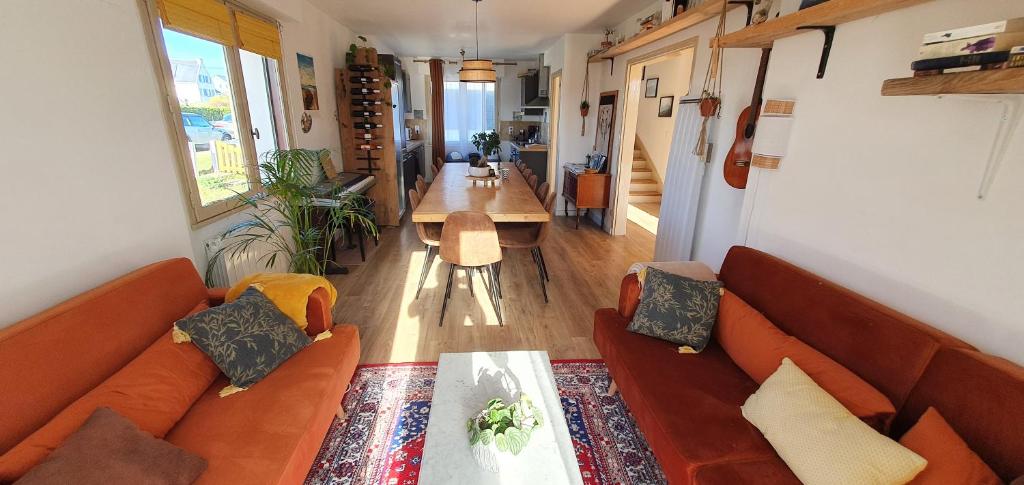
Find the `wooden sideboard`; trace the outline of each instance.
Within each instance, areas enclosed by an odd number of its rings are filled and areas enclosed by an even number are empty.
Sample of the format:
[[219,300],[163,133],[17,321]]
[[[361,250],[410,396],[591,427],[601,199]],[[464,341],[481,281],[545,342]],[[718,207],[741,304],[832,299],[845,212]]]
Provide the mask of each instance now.
[[581,165],[566,165],[564,173],[562,194],[565,200],[565,211],[567,216],[570,201],[576,208],[576,227],[578,230],[580,210],[601,209],[603,222],[605,211],[609,205],[609,199],[611,179],[610,174],[604,173],[586,173]]

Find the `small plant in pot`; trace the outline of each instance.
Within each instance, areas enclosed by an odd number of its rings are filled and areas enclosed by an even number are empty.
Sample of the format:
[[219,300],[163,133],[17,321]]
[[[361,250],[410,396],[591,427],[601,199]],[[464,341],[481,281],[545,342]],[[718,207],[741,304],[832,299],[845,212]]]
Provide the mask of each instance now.
[[507,405],[499,398],[491,399],[480,413],[467,421],[467,430],[474,457],[483,468],[493,471],[497,469],[498,453],[507,453],[518,456],[528,444],[533,431],[543,426],[544,420],[540,411],[524,393],[518,401]]
[[580,103],[580,112],[582,117],[586,117],[589,113],[590,105],[588,101],[585,100]]
[[[487,162],[490,156],[498,154],[500,150],[500,139],[498,134],[494,131],[476,133],[472,135],[471,142],[481,154],[482,156],[479,160],[471,161],[470,174],[476,176],[488,176],[490,173],[490,167]],[[499,160],[499,170],[500,168],[500,157]]]

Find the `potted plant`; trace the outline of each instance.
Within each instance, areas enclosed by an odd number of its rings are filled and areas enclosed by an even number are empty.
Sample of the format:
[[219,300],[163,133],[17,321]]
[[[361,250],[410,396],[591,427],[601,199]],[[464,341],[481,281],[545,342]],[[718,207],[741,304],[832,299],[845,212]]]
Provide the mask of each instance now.
[[580,104],[580,112],[582,117],[584,117],[588,116],[590,107],[589,101],[583,100]]
[[496,472],[497,467],[498,453],[508,453],[518,456],[528,444],[533,431],[543,425],[544,419],[539,409],[535,407],[527,395],[523,394],[518,401],[507,405],[499,398],[491,399],[480,413],[467,421],[467,430],[474,457],[483,468]]
[[[487,132],[481,132],[473,134],[471,138],[471,142],[481,154],[481,158],[475,161],[471,159],[470,175],[481,177],[485,177],[490,175],[489,157],[499,153],[500,149],[500,139],[498,134],[494,130]],[[500,158],[498,158],[499,170],[500,172]]]
[[608,27],[604,27],[604,32],[605,40],[601,42],[601,48],[605,50],[612,48],[614,44],[611,40],[610,36],[616,32],[612,28]]
[[[209,283],[216,261],[225,256],[238,257],[257,244],[268,251],[259,260],[268,269],[272,268],[280,258],[287,261],[289,272],[324,275],[334,235],[338,230],[348,227],[360,228],[376,238],[378,232],[370,202],[365,196],[350,192],[342,193],[340,188],[329,194],[317,193],[310,183],[311,176],[324,158],[330,154],[328,150],[289,149],[272,151],[265,154],[259,166],[264,193],[253,196],[237,195],[237,201],[249,208],[241,221],[229,227],[221,236],[224,245],[212,255],[206,276]],[[314,198],[333,198],[337,203],[329,207],[314,207],[311,203]],[[317,222],[317,211],[324,211],[321,222]]]

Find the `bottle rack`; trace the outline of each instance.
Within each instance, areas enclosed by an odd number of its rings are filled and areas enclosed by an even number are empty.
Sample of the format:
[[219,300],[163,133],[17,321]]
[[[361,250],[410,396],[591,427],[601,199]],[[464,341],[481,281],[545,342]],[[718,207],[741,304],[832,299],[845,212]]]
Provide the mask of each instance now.
[[375,201],[374,207],[378,224],[392,226],[399,225],[399,196],[397,186],[398,169],[394,134],[390,86],[384,71],[380,66],[375,51],[357,53],[353,63],[336,71],[335,82],[344,171],[362,173],[375,176],[376,182],[367,195]]

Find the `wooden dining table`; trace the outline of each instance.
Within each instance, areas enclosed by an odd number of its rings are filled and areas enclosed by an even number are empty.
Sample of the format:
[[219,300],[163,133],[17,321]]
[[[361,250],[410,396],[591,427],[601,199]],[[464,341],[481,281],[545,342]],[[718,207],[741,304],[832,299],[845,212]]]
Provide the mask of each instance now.
[[412,215],[412,221],[417,223],[444,222],[449,214],[459,211],[473,211],[486,213],[495,223],[510,222],[546,222],[551,220],[551,214],[544,210],[543,206],[518,169],[511,163],[504,163],[503,167],[508,168],[510,172],[508,180],[499,179],[490,183],[476,182],[468,176],[469,163],[446,163],[430,185],[429,189]]

